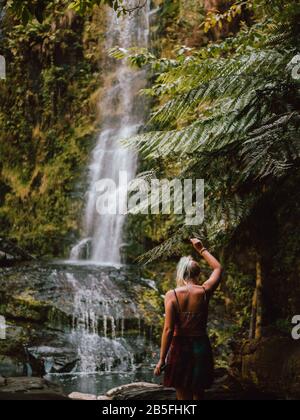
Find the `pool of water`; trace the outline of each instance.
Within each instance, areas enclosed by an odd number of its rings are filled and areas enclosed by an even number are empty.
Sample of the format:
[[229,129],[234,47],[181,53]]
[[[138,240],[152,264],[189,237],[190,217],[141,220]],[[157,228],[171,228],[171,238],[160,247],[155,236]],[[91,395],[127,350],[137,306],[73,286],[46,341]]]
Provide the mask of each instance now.
[[68,395],[73,392],[97,395],[105,395],[107,391],[119,386],[136,382],[148,382],[160,384],[162,378],[158,378],[153,375],[153,369],[152,367],[148,369],[146,368],[133,372],[95,373],[88,374],[84,373],[56,374],[47,375],[46,379],[61,386],[64,393]]

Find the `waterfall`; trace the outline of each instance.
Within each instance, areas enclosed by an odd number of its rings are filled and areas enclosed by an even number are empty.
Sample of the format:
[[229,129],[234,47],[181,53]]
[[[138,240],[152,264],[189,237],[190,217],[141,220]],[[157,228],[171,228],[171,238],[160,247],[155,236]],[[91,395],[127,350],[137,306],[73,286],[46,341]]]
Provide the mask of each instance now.
[[[114,181],[122,197],[122,193],[119,183],[119,171],[126,171],[129,182],[135,177],[137,166],[137,156],[135,152],[121,145],[120,140],[136,134],[142,126],[144,121],[144,111],[143,100],[138,92],[146,85],[146,75],[144,71],[137,71],[131,68],[125,60],[117,61],[108,57],[103,69],[104,79],[104,94],[101,99],[100,107],[102,118],[102,129],[95,147],[93,151],[89,168],[89,188],[87,195],[84,219],[84,238],[71,251],[71,260],[78,260],[87,259],[93,262],[103,264],[121,264],[121,249],[123,238],[123,229],[126,216],[121,214],[111,215],[99,215],[97,211],[96,206],[98,196],[95,187],[96,182],[103,179],[109,179]],[[106,50],[116,46],[126,49],[133,47],[147,47],[149,38],[149,0],[145,7],[131,15],[127,14],[118,18],[114,11],[109,11],[109,26],[106,33]],[[128,0],[123,3],[129,7],[137,3],[133,0]]]
[[[92,275],[87,273],[85,281],[77,281],[75,277],[69,273],[67,278],[74,291],[73,330],[70,340],[77,350],[79,362],[77,368],[80,372],[93,373],[98,371],[111,372],[114,370],[125,372],[133,371],[135,369],[134,356],[134,350],[128,341],[123,337],[124,333],[124,323],[126,315],[130,312],[139,324],[139,316],[135,303],[128,301],[125,305],[123,296],[115,289],[107,276],[106,281],[110,288],[105,287],[105,274],[98,273],[97,278]],[[136,347],[145,345],[141,336],[135,338]]]
[[[134,372],[136,368],[135,359],[143,359],[147,353],[145,339],[141,333],[139,310],[133,302],[125,302],[120,295],[117,300],[114,284],[109,277],[105,280],[110,287],[104,287],[105,265],[117,266],[121,265],[121,250],[123,238],[123,231],[126,215],[118,214],[100,215],[97,211],[97,201],[99,196],[96,187],[98,181],[108,179],[114,181],[118,194],[117,201],[122,204],[120,198],[127,200],[122,184],[118,181],[120,172],[126,172],[128,182],[135,178],[137,167],[137,153],[121,145],[121,140],[138,133],[143,125],[145,113],[144,101],[139,93],[146,85],[146,72],[133,69],[126,60],[115,60],[107,55],[102,71],[104,76],[103,92],[99,106],[101,113],[101,130],[91,157],[85,211],[83,222],[84,234],[80,241],[71,251],[70,260],[85,263],[85,276],[80,279],[70,273],[68,280],[74,294],[73,319],[73,328],[70,341],[77,350],[78,360],[77,369],[81,372]],[[117,46],[123,49],[129,49],[133,47],[147,47],[149,38],[149,11],[150,0],[145,6],[137,12],[119,17],[111,8],[109,12],[105,46],[107,51]],[[129,318],[139,332],[139,336],[132,339],[127,335],[128,324],[124,323]],[[89,275],[89,269],[86,262],[98,264],[97,276]],[[122,3],[129,8],[137,4],[137,0],[127,0]]]

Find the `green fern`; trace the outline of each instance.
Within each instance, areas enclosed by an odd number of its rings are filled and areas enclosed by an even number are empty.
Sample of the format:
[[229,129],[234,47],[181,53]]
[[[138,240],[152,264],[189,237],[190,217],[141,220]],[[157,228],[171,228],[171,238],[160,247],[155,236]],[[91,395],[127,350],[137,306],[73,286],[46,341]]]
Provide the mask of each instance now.
[[[147,55],[147,65],[151,65],[156,75],[155,84],[143,92],[157,99],[157,105],[143,133],[133,138],[124,140],[125,144],[138,149],[143,157],[164,168],[165,174],[176,172],[178,178],[204,178],[206,182],[205,223],[196,228],[198,235],[205,239],[213,246],[230,244],[236,232],[247,222],[266,193],[271,194],[279,178],[283,178],[299,168],[300,154],[300,117],[299,113],[300,83],[292,79],[289,63],[299,50],[299,23],[300,11],[298,2],[291,0],[285,5],[280,1],[254,0],[255,13],[263,18],[256,25],[247,29],[243,28],[236,38],[229,38],[220,43],[211,44],[187,57],[179,56],[175,62],[167,61],[165,66],[161,66],[162,59],[157,60],[151,55]],[[179,216],[172,233],[166,241],[141,257],[141,261],[150,261],[180,253],[182,244],[192,232]]]

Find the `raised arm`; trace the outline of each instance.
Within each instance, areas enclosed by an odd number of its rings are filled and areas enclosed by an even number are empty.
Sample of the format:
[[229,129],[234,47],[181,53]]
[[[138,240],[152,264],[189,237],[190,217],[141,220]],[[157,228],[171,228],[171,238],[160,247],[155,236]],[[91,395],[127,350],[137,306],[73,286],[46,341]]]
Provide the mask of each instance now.
[[161,373],[161,368],[165,365],[167,356],[172,340],[174,331],[175,321],[175,313],[174,302],[172,297],[172,292],[167,292],[165,299],[165,320],[163,332],[162,336],[161,345],[160,360],[155,369],[155,375],[159,376]]
[[206,291],[210,293],[211,294],[216,290],[220,283],[223,269],[219,261],[205,248],[200,240],[196,239],[191,239],[191,241],[194,247],[201,256],[202,256],[212,269],[213,271],[210,277],[203,285],[205,287]]

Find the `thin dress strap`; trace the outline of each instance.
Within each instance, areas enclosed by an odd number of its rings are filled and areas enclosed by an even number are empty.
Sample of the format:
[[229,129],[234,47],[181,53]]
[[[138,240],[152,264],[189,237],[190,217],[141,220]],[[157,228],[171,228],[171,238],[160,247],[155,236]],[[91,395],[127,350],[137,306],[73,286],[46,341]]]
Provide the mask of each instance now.
[[204,299],[206,303],[207,301],[207,294],[206,290],[204,286],[202,286],[202,287],[204,291]]
[[174,292],[176,299],[179,312],[181,312],[180,306],[177,294],[175,289],[174,288]]

